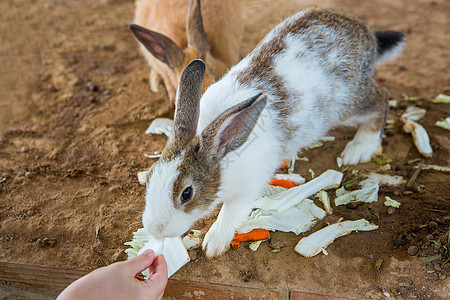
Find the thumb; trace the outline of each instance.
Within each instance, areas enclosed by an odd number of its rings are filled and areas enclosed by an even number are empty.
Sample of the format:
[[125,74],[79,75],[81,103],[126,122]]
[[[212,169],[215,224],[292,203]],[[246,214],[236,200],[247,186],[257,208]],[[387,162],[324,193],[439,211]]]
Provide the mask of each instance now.
[[147,249],[140,255],[131,259],[131,260],[126,261],[127,267],[129,271],[133,276],[145,270],[151,266],[155,258],[155,254],[153,250],[149,249]]

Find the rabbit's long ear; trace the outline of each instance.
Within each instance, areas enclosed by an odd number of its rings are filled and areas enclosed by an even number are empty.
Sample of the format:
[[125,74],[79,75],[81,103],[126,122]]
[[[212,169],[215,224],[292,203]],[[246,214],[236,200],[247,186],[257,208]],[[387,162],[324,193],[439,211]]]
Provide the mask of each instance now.
[[195,49],[199,52],[199,58],[204,59],[206,58],[206,54],[210,51],[210,47],[204,30],[201,12],[200,0],[191,0],[190,3],[186,21],[186,25],[188,46],[189,46]]
[[198,59],[192,61],[184,70],[181,76],[176,98],[175,105],[176,103],[174,121],[174,141],[178,142],[191,140],[196,134],[199,115],[199,105],[201,94],[201,87],[203,76],[205,72],[205,65],[203,61]]
[[135,24],[131,24],[129,27],[132,32],[143,46],[158,59],[166,64],[173,69],[181,67],[184,61],[185,56],[183,52],[179,46],[169,38],[159,33],[150,30]]
[[260,115],[266,106],[267,96],[263,94],[259,94],[240,103],[226,110],[207,126],[202,133],[201,138],[201,146],[203,150],[208,152],[213,157],[219,160],[226,156],[228,153],[237,149],[244,144],[253,130],[258,120]]

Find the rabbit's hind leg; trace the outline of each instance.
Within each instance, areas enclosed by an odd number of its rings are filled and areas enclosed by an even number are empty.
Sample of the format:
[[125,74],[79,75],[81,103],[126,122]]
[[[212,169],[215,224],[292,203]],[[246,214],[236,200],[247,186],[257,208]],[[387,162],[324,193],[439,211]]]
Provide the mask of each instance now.
[[352,141],[347,144],[341,155],[345,165],[357,164],[360,162],[366,162],[370,160],[372,156],[381,144],[381,137],[382,137],[389,109],[388,102],[389,94],[387,90],[383,88],[377,87],[373,103],[369,109],[365,108],[346,122],[356,123],[359,127]]

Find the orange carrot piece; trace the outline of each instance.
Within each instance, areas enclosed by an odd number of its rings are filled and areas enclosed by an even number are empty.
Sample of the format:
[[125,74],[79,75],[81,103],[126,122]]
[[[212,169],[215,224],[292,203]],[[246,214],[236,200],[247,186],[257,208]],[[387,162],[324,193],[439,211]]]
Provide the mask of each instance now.
[[256,229],[244,234],[235,234],[233,242],[234,241],[242,242],[247,241],[251,241],[266,240],[270,238],[270,233],[268,230],[264,229]]
[[232,240],[231,243],[230,243],[233,249],[238,249],[240,246],[240,242],[236,240]]
[[287,161],[283,160],[281,163],[281,166],[285,168],[288,168],[288,165]]
[[270,185],[275,186],[280,186],[286,188],[292,188],[298,186],[294,182],[290,180],[280,179],[271,179],[269,182]]

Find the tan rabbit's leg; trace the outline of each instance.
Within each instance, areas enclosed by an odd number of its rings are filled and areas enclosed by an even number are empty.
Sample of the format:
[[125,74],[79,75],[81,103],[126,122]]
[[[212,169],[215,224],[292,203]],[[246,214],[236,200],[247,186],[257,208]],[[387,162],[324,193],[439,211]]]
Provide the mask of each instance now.
[[176,102],[175,101],[176,93],[178,82],[176,81],[170,80],[173,78],[169,78],[171,79],[164,80],[165,87],[170,101],[172,103]]
[[156,68],[151,68],[150,71],[149,78],[149,82],[151,91],[155,93],[158,92],[158,87],[161,80],[160,74],[154,69]]
[[389,108],[388,103],[388,98],[389,94],[386,89],[381,88],[377,88],[377,92],[375,96],[375,100],[368,113],[366,109],[365,109],[356,116],[352,117],[356,123],[360,124],[356,134],[352,141],[347,144],[341,155],[343,158],[345,165],[357,164],[360,162],[364,162],[369,161],[371,157],[381,144],[381,136],[382,136]]

